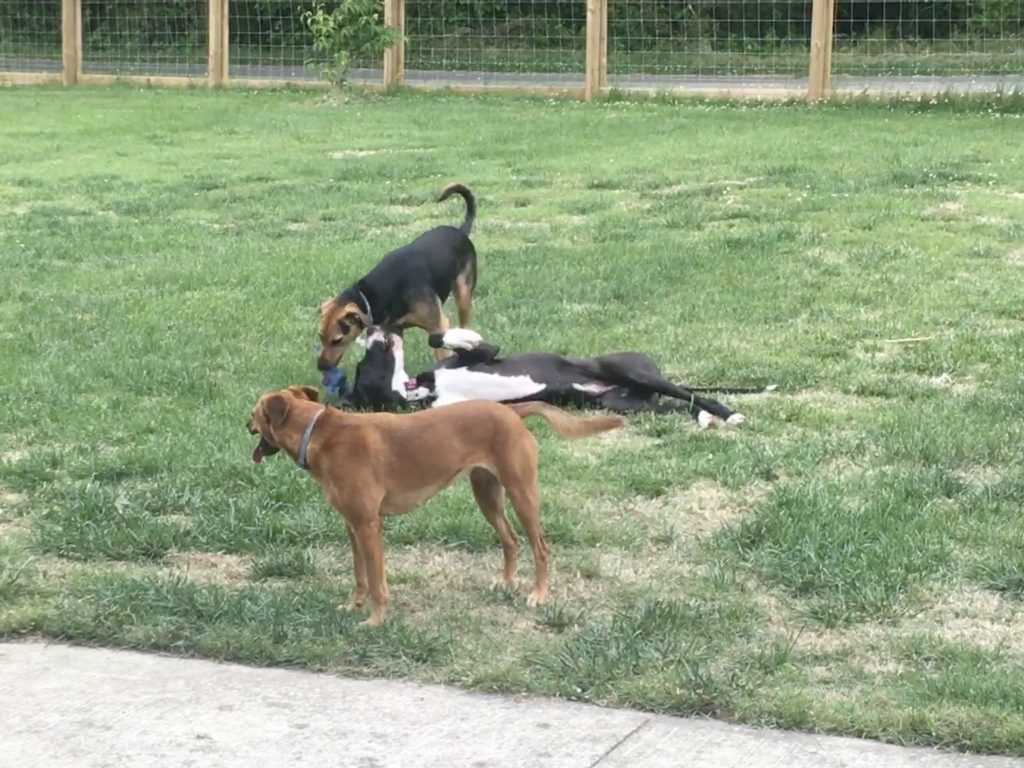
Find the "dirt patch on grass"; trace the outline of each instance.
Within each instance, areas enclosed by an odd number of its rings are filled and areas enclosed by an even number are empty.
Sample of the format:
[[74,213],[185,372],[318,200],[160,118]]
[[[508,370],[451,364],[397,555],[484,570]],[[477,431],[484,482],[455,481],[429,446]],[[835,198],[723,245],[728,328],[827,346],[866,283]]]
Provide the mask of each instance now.
[[1011,220],[1007,218],[998,216],[983,215],[981,216],[976,216],[975,221],[976,223],[988,226],[999,227],[1008,226],[1012,224]]
[[[431,545],[389,547],[385,549],[385,564],[390,581],[395,582],[395,589],[411,589],[435,596],[447,592],[487,589],[500,572],[502,560],[501,551],[495,539],[494,550],[487,552],[473,553]],[[523,542],[520,552],[520,582],[526,573],[530,558],[529,547]],[[351,579],[351,565],[348,570]],[[532,565],[529,569],[532,578]]]
[[741,512],[743,508],[738,504],[729,490],[717,483],[705,480],[700,480],[687,488],[676,492],[664,501],[664,506],[668,511],[676,513],[675,523],[685,531],[705,535],[716,531],[732,522]]
[[667,186],[652,190],[652,194],[659,196],[672,196],[697,193],[722,192],[754,186],[763,181],[765,177],[758,176],[739,179],[729,179],[696,184],[688,182]]
[[1024,248],[1016,249],[1007,253],[1006,260],[1012,264],[1019,265],[1024,265]]
[[543,221],[520,221],[497,218],[488,218],[487,223],[488,228],[498,230],[515,231],[524,235],[531,235],[549,237],[552,231],[552,226],[549,222]]
[[0,511],[10,509],[24,502],[27,497],[23,494],[15,492],[0,490]]
[[965,207],[962,204],[954,202],[944,202],[924,209],[923,215],[928,218],[937,218],[943,220],[951,220],[959,218]]
[[212,584],[236,584],[246,581],[251,559],[239,555],[193,551],[170,554],[164,558],[164,563],[183,575],[190,581]]
[[426,148],[392,148],[388,149],[353,149],[330,151],[327,156],[333,159],[339,159],[358,158],[383,154],[393,154],[426,153],[434,150]]
[[972,587],[965,587],[946,596],[937,603],[923,616],[923,620],[934,624],[936,632],[945,639],[987,649],[1006,648],[1018,653],[1024,652],[1024,615],[1016,604],[1004,598],[996,592]]
[[425,208],[422,206],[410,205],[392,204],[384,206],[381,210],[384,214],[395,217],[406,217],[423,215]]
[[24,460],[28,458],[29,454],[27,450],[14,449],[0,453],[0,462],[11,463],[16,463]]
[[625,525],[641,524],[654,535],[663,535],[667,530],[686,539],[710,535],[728,525],[763,499],[769,490],[766,485],[755,483],[734,492],[710,480],[699,480],[690,486],[654,499],[643,497],[620,499],[601,499],[584,504],[587,511],[609,520],[618,519]]
[[905,379],[921,388],[945,390],[955,395],[969,395],[975,393],[977,388],[975,383],[967,379],[955,378],[951,373],[943,373],[936,376],[929,376],[910,374],[906,374]]
[[562,443],[561,448],[568,454],[590,466],[596,466],[606,462],[609,453],[643,453],[653,448],[658,442],[657,438],[643,434],[640,430],[627,423],[625,426],[593,436],[584,441]]
[[969,487],[976,490],[980,490],[990,486],[994,485],[1003,479],[1005,473],[1004,469],[995,467],[980,465],[976,465],[959,469],[953,473],[956,477]]
[[850,661],[873,673],[891,671],[900,642],[913,637],[937,637],[947,641],[988,650],[1001,648],[1016,653],[1024,653],[1024,615],[1016,605],[994,592],[965,585],[937,598],[936,602],[916,615],[898,621],[863,623],[852,627],[830,630],[805,628],[797,637],[796,646],[802,650],[814,653],[848,655]]
[[27,497],[23,494],[0,489],[0,541],[21,536],[29,532],[29,527],[23,518],[11,516],[11,511],[25,501]]
[[831,390],[806,390],[799,392],[785,393],[784,403],[801,404],[832,412],[845,412],[877,409],[878,405],[877,401],[872,398],[859,395]]

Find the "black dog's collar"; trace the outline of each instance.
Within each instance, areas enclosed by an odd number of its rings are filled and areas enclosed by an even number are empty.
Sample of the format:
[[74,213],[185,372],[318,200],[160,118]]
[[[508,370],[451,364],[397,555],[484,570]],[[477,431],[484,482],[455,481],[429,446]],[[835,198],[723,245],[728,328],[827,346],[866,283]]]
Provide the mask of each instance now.
[[327,409],[326,407],[318,411],[306,427],[301,440],[297,461],[298,466],[302,469],[308,470],[307,457],[307,453],[309,444],[314,427],[319,419]]
[[367,328],[374,326],[372,309],[369,301],[362,291],[357,289],[356,292],[365,306],[365,311],[367,318]]

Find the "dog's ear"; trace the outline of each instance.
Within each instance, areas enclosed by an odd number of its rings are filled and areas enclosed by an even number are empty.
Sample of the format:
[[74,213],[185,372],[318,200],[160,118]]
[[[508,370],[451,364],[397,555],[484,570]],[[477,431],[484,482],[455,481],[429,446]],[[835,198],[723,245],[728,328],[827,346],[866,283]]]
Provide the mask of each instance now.
[[267,398],[264,404],[264,413],[267,420],[270,425],[275,428],[279,427],[283,422],[287,414],[289,407],[287,400],[282,394],[273,394]]
[[361,327],[366,327],[366,319],[364,315],[355,310],[349,310],[341,318],[342,322],[347,322],[353,324],[357,324]]
[[298,386],[294,385],[288,387],[288,390],[293,393],[296,397],[308,399],[314,402],[318,402],[319,394],[317,389],[309,386]]
[[335,300],[332,298],[327,298],[320,303],[318,307],[318,313],[320,317],[326,316],[331,307],[335,304]]

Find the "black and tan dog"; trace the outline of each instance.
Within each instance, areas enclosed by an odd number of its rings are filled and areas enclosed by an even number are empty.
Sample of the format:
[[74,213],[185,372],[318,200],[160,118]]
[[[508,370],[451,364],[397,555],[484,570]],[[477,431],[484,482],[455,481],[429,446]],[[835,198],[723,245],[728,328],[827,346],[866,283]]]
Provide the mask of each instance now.
[[[421,235],[409,244],[391,252],[371,271],[336,297],[322,302],[319,332],[321,347],[316,366],[323,371],[336,367],[348,346],[367,328],[375,325],[400,335],[407,327],[420,327],[429,333],[444,332],[449,326],[442,306],[451,293],[455,296],[460,326],[468,326],[477,275],[477,259],[475,249],[469,237],[476,214],[475,198],[467,187],[456,183],[445,188],[438,199],[440,203],[457,194],[465,200],[466,218],[459,227],[439,226]],[[446,354],[439,351],[438,359]]]
[[576,417],[546,403],[526,402],[511,406],[480,400],[409,414],[353,414],[318,403],[315,388],[294,387],[262,395],[254,406],[248,424],[249,432],[261,438],[251,457],[257,462],[283,449],[320,484],[326,499],[343,516],[353,552],[355,588],[348,610],[362,607],[368,595],[373,607],[365,624],[376,625],[383,620],[389,598],[383,560],[382,517],[403,514],[424,502],[467,473],[477,502],[488,523],[496,530],[503,552],[504,566],[498,585],[514,587],[518,540],[505,515],[504,498],[506,492],[531,546],[535,565],[534,584],[527,601],[530,607],[544,603],[548,595],[548,552],[540,524],[536,442],[521,420],[531,415],[541,415],[558,435],[567,438],[580,438],[619,427],[623,421],[617,416]]

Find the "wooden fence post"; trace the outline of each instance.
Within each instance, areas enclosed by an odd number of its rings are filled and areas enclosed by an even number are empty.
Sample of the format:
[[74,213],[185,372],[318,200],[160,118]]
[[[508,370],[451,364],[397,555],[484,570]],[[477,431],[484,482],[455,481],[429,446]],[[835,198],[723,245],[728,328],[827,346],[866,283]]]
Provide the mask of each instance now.
[[813,0],[810,51],[810,61],[807,98],[809,102],[820,101],[828,96],[830,90],[831,60],[833,36],[834,6],[836,0]]
[[384,20],[386,25],[396,29],[399,35],[398,41],[384,52],[383,69],[383,84],[386,88],[401,85],[404,80],[405,21],[405,0],[384,0]]
[[62,77],[64,85],[73,85],[77,83],[81,74],[82,66],[82,29],[81,0],[62,0],[62,24],[61,28],[62,42]]
[[229,61],[228,51],[229,45],[229,0],[209,0],[208,47],[208,85],[213,86],[221,86],[227,81]]
[[608,0],[587,0],[585,77],[584,98],[588,101],[593,99],[607,84],[607,39],[608,17]]

